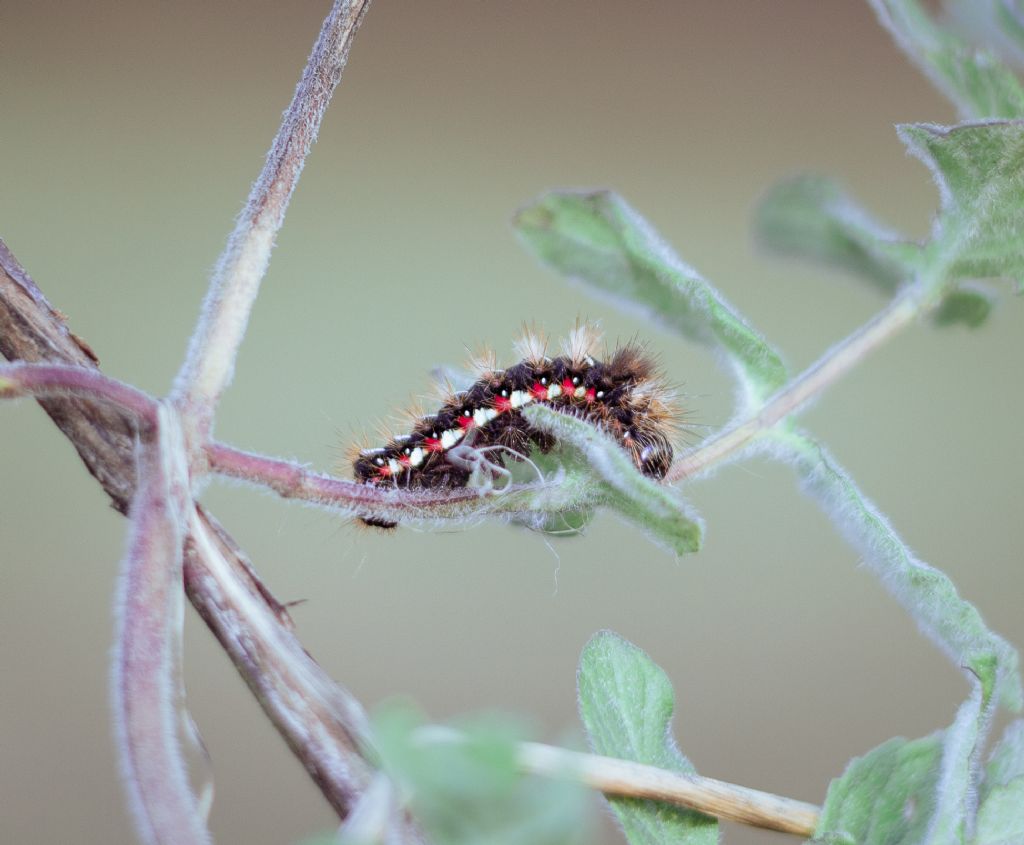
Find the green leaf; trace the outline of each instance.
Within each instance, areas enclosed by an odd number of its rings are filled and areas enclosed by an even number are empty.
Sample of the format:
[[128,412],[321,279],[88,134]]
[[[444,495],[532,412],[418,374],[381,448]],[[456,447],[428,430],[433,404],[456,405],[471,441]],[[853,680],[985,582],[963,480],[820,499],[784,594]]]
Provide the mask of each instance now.
[[979,808],[975,833],[974,845],[1020,845],[1024,840],[1024,776],[1004,786],[997,787],[992,790]]
[[389,705],[374,716],[374,737],[384,768],[400,788],[413,815],[427,834],[428,841],[442,845],[565,845],[585,842],[587,795],[577,783],[524,777],[518,770],[517,745],[523,732],[520,726],[506,717],[479,717],[460,726],[457,735],[447,728],[424,728],[422,716],[408,705]]
[[520,211],[513,222],[527,247],[556,271],[583,282],[611,298],[625,310],[638,311],[677,333],[722,352],[752,399],[764,398],[784,383],[788,375],[779,355],[708,282],[676,256],[649,224],[620,197],[609,191],[586,192],[552,192]]
[[898,132],[909,150],[929,167],[939,188],[941,205],[928,249],[931,273],[935,282],[941,285],[963,278],[1005,277],[1015,280],[1019,290],[1024,292],[1024,192],[1024,121],[994,121],[948,127],[920,124],[901,125]]
[[975,817],[976,795],[975,760],[991,718],[993,703],[990,687],[984,679],[977,679],[971,696],[961,706],[951,727],[925,738],[909,742],[901,738],[888,741],[863,757],[852,761],[842,777],[831,783],[815,838],[826,842],[867,845],[962,845],[965,832]]
[[917,246],[903,241],[895,234],[880,226],[831,179],[809,174],[795,177],[773,187],[760,203],[755,215],[755,232],[763,244],[782,253],[811,258],[845,269],[863,277],[887,294],[893,294],[900,284],[913,278]]
[[1024,720],[1015,720],[1005,730],[1003,735],[993,750],[986,768],[984,781],[982,785],[982,799],[995,787],[1004,786],[1017,779],[1024,777]]
[[805,433],[774,429],[769,436],[783,448],[778,456],[793,463],[807,492],[816,499],[847,539],[864,557],[867,564],[914,618],[922,630],[945,651],[954,663],[982,682],[987,694],[990,687],[996,687],[1003,705],[1012,711],[1018,711],[1023,704],[1017,652],[1003,639],[988,629],[975,607],[959,596],[952,581],[943,573],[916,558],[874,504],[864,496],[847,473],[823,447]]
[[831,783],[814,839],[834,845],[898,845],[924,842],[930,818],[928,811],[938,775],[942,747],[940,734],[912,741],[899,738],[890,740],[865,755],[850,762],[842,776]]
[[1024,720],[1016,720],[1007,727],[1001,739],[990,756],[980,794],[981,800],[977,821],[974,845],[1017,845],[1024,840]]
[[[615,510],[628,520],[637,524],[678,555],[699,551],[702,538],[702,525],[698,517],[690,511],[674,490],[640,473],[627,452],[590,423],[541,405],[534,405],[523,409],[523,415],[530,424],[554,436],[558,442],[557,458],[569,467],[574,478],[584,466],[591,475],[591,485],[598,490],[598,502]],[[572,450],[576,451],[582,459],[573,461]]]
[[947,17],[974,43],[989,46],[1006,59],[1009,65],[1024,66],[1024,6],[1020,0],[945,0],[943,7]]
[[[670,728],[674,707],[672,687],[665,674],[642,650],[610,631],[601,631],[588,642],[581,656],[578,674],[579,710],[593,751],[598,754],[656,766],[687,774],[695,774],[695,769],[676,747]],[[713,845],[719,840],[717,820],[695,812],[648,800],[610,798],[609,802],[631,845]]]
[[950,32],[938,26],[918,0],[870,0],[880,21],[890,32],[897,43],[917,64],[939,90],[955,104],[964,118],[1014,118],[1024,116],[1024,91],[1015,75],[989,51],[975,48]]

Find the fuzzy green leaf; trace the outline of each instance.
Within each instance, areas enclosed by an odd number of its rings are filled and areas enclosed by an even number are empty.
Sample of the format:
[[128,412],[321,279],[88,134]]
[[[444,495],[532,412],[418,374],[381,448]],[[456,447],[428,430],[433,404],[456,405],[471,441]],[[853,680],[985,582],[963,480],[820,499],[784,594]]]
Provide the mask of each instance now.
[[456,739],[447,739],[448,729],[432,729],[442,737],[437,742],[424,741],[423,716],[407,705],[390,705],[374,716],[374,739],[385,769],[399,788],[418,823],[424,828],[430,842],[446,845],[563,845],[586,842],[585,816],[588,799],[580,785],[567,781],[543,781],[520,774],[517,762],[517,745],[522,733],[522,728],[503,716],[480,717],[462,726]]
[[948,654],[952,661],[982,683],[987,695],[992,687],[997,687],[1002,703],[1011,711],[1018,711],[1023,703],[1017,652],[1003,639],[987,628],[975,607],[959,596],[951,580],[943,573],[916,558],[874,504],[864,496],[847,473],[824,448],[810,437],[797,431],[774,430],[771,435],[782,447],[782,457],[793,463],[807,492],[818,501],[847,539],[863,556],[868,565],[914,618],[924,632]]
[[702,526],[699,517],[692,513],[674,490],[653,480],[639,472],[627,452],[590,423],[541,405],[534,405],[523,409],[523,415],[530,424],[554,436],[559,443],[558,458],[570,465],[574,474],[579,472],[579,461],[573,462],[565,447],[578,452],[592,476],[592,485],[599,490],[600,503],[617,511],[628,520],[638,525],[677,554],[696,552],[701,546]]
[[865,755],[850,762],[842,776],[830,785],[815,839],[834,845],[898,845],[923,842],[930,819],[928,812],[937,779],[942,753],[941,733],[911,742],[901,738],[890,740]]
[[962,845],[965,832],[975,817],[976,802],[975,759],[991,717],[992,703],[990,679],[977,678],[972,694],[960,707],[952,726],[929,737],[909,742],[903,739],[890,740],[863,757],[851,762],[842,776],[831,784],[815,838],[826,842],[867,845]]
[[1006,59],[1009,65],[1024,66],[1024,4],[1019,0],[945,0],[943,8],[947,17],[974,42],[989,46]]
[[[578,671],[578,690],[580,714],[594,753],[656,766],[687,774],[695,774],[695,769],[676,747],[670,729],[674,706],[674,692],[664,672],[642,650],[610,631],[602,631],[595,635],[583,650]],[[717,820],[698,813],[647,800],[613,798],[608,800],[631,845],[712,845],[718,841]]]
[[1024,777],[1024,720],[1018,719],[1010,724],[993,750],[986,768],[984,781],[982,785],[982,798],[994,787],[1004,786],[1017,779]]
[[903,241],[896,234],[881,227],[830,178],[809,174],[795,177],[773,187],[760,203],[755,216],[755,232],[763,244],[782,253],[811,258],[840,267],[865,278],[887,294],[892,294],[900,284],[913,277],[917,246]]
[[1024,116],[1024,91],[1016,76],[989,51],[975,48],[952,33],[938,26],[918,0],[870,0],[880,20],[898,44],[917,64],[939,90],[955,104],[965,119],[988,118],[1016,118]]
[[973,845],[1020,845],[1024,840],[1024,778],[1019,778],[1006,785],[993,789],[979,809]]
[[1009,725],[990,756],[980,794],[981,802],[978,814],[974,845],[1016,845],[1024,840],[1024,720],[1017,720]]
[[1015,280],[1019,290],[1024,291],[1024,184],[1024,121],[994,121],[950,127],[916,124],[899,126],[899,133],[909,150],[929,167],[939,188],[941,205],[928,250],[935,280],[940,283],[966,278],[1006,277]]
[[608,191],[587,192],[551,192],[518,213],[514,226],[529,249],[556,271],[583,282],[600,293],[610,296],[623,310],[639,311],[673,331],[723,353],[743,384],[749,396],[762,399],[783,384],[788,376],[780,356],[705,279],[679,259],[647,222],[618,195]]

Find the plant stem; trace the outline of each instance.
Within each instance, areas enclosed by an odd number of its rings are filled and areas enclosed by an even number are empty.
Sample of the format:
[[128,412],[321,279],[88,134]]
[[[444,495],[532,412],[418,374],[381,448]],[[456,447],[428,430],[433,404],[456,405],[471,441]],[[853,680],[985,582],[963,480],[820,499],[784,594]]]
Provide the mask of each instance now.
[[211,443],[205,450],[210,469],[219,474],[267,486],[283,498],[292,498],[359,513],[371,514],[374,508],[387,507],[398,511],[405,510],[409,516],[427,516],[432,509],[444,508],[460,502],[479,501],[484,493],[472,488],[456,488],[439,490],[405,491],[375,487],[314,472],[296,463],[243,451],[222,443]]
[[[573,780],[610,796],[655,800],[684,807],[718,818],[767,829],[812,837],[819,820],[821,809],[814,805],[693,774],[689,775],[627,760],[568,750],[542,743],[522,742],[517,745],[517,765],[525,773],[548,778]],[[438,725],[429,725],[416,729],[414,740],[424,745],[465,742],[466,737],[460,730]]]
[[182,410],[187,425],[190,419],[201,443],[212,428],[214,408],[221,393],[231,380],[236,354],[242,340],[277,233],[332,94],[341,77],[355,33],[369,4],[369,0],[336,0],[327,17],[256,183],[218,262],[184,363],[176,380],[172,399]]
[[731,425],[708,442],[674,463],[664,480],[671,482],[697,475],[735,454],[757,437],[770,429],[796,411],[844,375],[871,352],[911,323],[922,310],[917,297],[909,293],[897,298],[882,312],[825,353],[821,358],[782,388],[761,408],[749,417]]
[[96,370],[84,367],[54,364],[13,363],[0,366],[0,399],[29,395],[39,398],[50,398],[65,396],[107,401],[118,408],[132,414],[148,427],[155,427],[158,413],[158,403],[154,398],[127,384],[103,375]]
[[202,845],[211,841],[199,800],[192,790],[178,735],[184,704],[181,694],[181,642],[183,618],[182,551],[187,513],[191,508],[184,441],[176,412],[164,404],[160,409],[154,438],[148,438],[139,451],[137,488],[130,510],[131,528],[115,605],[116,624],[112,692],[115,729],[124,783],[141,840],[154,845]]
[[548,777],[570,778],[610,796],[657,800],[678,805],[718,818],[757,827],[811,837],[818,824],[821,809],[810,804],[696,775],[687,775],[630,761],[567,750],[544,744],[528,742],[519,745],[518,760],[521,768],[528,773]]

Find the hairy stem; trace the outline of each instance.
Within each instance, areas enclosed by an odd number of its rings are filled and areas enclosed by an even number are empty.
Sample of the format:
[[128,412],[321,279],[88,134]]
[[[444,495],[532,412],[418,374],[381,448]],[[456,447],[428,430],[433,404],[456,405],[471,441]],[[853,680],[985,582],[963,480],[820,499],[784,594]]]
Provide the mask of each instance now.
[[161,405],[155,438],[141,445],[136,493],[130,509],[131,530],[115,607],[117,631],[113,664],[113,712],[124,782],[140,839],[153,845],[202,845],[211,841],[200,804],[192,790],[178,735],[182,715],[180,649],[183,603],[181,583],[186,514],[191,504],[183,436],[175,412]]
[[674,462],[665,480],[670,482],[697,475],[735,454],[761,434],[772,428],[818,395],[854,367],[870,353],[912,322],[920,314],[921,307],[916,297],[906,293],[895,300],[874,318],[829,350],[818,360],[780,390],[756,413],[730,426],[697,449]]
[[345,510],[354,515],[372,515],[381,507],[406,512],[408,516],[428,516],[431,510],[443,508],[461,502],[475,502],[481,500],[481,491],[470,488],[406,491],[371,486],[314,472],[296,463],[243,451],[222,443],[211,443],[205,450],[210,469],[214,472],[268,487],[282,497],[307,501],[336,509]]
[[96,370],[85,367],[49,364],[14,363],[0,366],[0,399],[30,395],[37,398],[72,397],[104,400],[138,418],[140,422],[150,427],[157,425],[158,401],[134,387],[103,375]]
[[242,340],[277,233],[328,104],[342,74],[355,33],[369,4],[369,0],[336,0],[323,27],[256,183],[218,262],[185,361],[177,377],[172,399],[181,407],[202,441],[211,429],[215,405],[232,376],[236,354]]

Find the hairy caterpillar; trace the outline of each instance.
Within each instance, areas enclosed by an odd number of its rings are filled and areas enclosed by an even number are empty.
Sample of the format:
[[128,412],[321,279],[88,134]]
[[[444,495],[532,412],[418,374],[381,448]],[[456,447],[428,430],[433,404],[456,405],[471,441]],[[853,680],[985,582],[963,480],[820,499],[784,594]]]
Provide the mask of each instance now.
[[[465,391],[446,390],[440,410],[430,415],[413,414],[411,433],[394,437],[385,446],[357,450],[352,461],[356,481],[380,487],[417,489],[467,486],[481,466],[494,475],[502,473],[505,459],[524,460],[534,448],[546,453],[556,444],[551,436],[529,425],[520,410],[531,403],[541,403],[589,421],[617,441],[630,455],[640,472],[660,480],[667,473],[673,458],[671,439],[679,415],[672,392],[666,385],[656,363],[637,342],[617,348],[603,361],[595,359],[600,335],[592,325],[580,325],[562,345],[562,355],[548,358],[544,338],[528,331],[515,343],[522,360],[508,369],[498,369],[491,354],[473,362],[479,378]],[[394,528],[396,523],[366,517],[362,522],[382,528]]]

